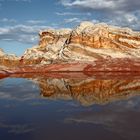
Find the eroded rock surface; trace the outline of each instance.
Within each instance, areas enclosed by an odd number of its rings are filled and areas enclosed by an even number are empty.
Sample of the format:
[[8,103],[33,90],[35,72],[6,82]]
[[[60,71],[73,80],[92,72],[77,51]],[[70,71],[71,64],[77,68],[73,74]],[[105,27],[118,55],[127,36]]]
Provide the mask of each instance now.
[[19,62],[20,58],[19,58],[14,54],[6,54],[1,48],[0,50],[0,69],[3,69],[5,67],[12,67],[19,66]]
[[136,58],[140,58],[140,32],[135,32],[130,29],[126,28],[122,28],[106,25],[108,24],[94,24],[90,22],[82,22],[80,25],[72,30],[68,29],[62,30],[51,30],[43,31],[39,33],[40,37],[40,40],[39,45],[33,48],[29,49],[25,52],[24,57],[26,59],[34,58],[34,59],[38,58],[43,60],[39,60],[44,64],[48,60],[54,60],[58,59],[62,61],[93,61],[103,59],[124,58],[129,58],[133,59]]
[[[15,56],[11,55],[7,55],[0,51],[0,64],[9,67],[14,67],[12,66],[21,67],[17,70],[22,70],[26,71],[30,69],[31,73],[33,70],[42,71],[37,69],[42,67],[44,72],[51,70],[52,71],[109,71],[140,71],[140,32],[133,31],[128,28],[121,28],[113,26],[110,26],[104,23],[100,24],[94,24],[91,22],[82,22],[80,25],[73,29],[65,29],[55,30],[51,29],[42,31],[39,33],[40,39],[38,45],[31,48],[27,49],[23,56],[19,58]],[[34,66],[30,67],[27,66]]]

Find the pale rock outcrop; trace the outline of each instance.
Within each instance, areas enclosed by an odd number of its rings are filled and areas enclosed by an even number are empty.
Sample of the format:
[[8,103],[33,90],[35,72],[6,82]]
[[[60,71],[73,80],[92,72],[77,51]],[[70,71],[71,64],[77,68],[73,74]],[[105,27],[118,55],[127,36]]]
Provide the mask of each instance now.
[[45,64],[45,61],[53,60],[70,61],[92,61],[103,59],[125,58],[134,59],[139,59],[140,57],[140,32],[135,32],[128,28],[121,28],[113,26],[110,26],[104,23],[96,24],[91,23],[93,22],[82,22],[81,24],[72,30],[71,29],[55,30],[46,30],[39,33],[40,39],[39,45],[36,47],[32,48],[25,52],[24,57],[24,59],[37,58],[42,59],[41,62]]
[[21,58],[19,58],[14,54],[5,54],[5,53],[1,48],[0,51],[0,63],[1,67],[0,65],[1,69],[4,69],[6,67],[10,67],[17,66],[19,63],[19,59]]
[[4,56],[4,52],[0,47],[0,57]]
[[62,29],[58,30],[50,29],[39,32],[40,39],[38,45],[31,48],[27,49],[21,58],[15,57],[17,56],[5,55],[1,50],[0,55],[2,56],[0,60],[0,64],[8,66],[20,66],[15,72],[19,72],[20,70],[25,72],[27,67],[24,68],[24,66],[29,66],[28,69],[31,72],[39,72],[44,71],[42,72],[55,71],[136,71],[140,71],[140,32],[133,31],[128,28],[122,28],[108,25],[104,23],[94,24],[91,22],[82,22],[80,25],[73,29]]

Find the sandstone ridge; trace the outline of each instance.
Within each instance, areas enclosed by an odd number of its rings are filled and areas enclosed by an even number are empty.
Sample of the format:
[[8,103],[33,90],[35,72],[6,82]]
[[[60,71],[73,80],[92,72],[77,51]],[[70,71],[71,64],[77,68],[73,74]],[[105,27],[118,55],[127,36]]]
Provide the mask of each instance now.
[[[38,45],[28,49],[25,52],[20,58],[12,55],[7,55],[0,51],[0,64],[8,67],[13,66],[17,67],[26,66],[45,66],[47,68],[42,67],[45,71],[52,70],[52,71],[56,70],[61,71],[78,71],[76,70],[83,71],[83,70],[90,71],[140,71],[140,33],[132,30],[128,28],[122,28],[108,25],[104,23],[94,24],[91,22],[84,21],[78,26],[72,29],[62,29],[58,30],[52,29],[44,30],[39,32],[39,37],[40,37]],[[31,73],[36,70],[31,68]],[[23,69],[17,69],[22,71]],[[23,71],[26,71],[25,67]],[[30,68],[28,67],[28,71]]]
[[82,22],[80,25],[73,29],[53,30],[46,30],[39,33],[40,38],[39,45],[33,48],[27,50],[24,55],[24,59],[28,59],[32,58],[36,59],[40,59],[41,63],[49,63],[49,60],[56,60],[60,59],[62,61],[93,61],[101,59],[126,58],[132,58],[130,59],[140,58],[140,32],[135,32],[128,28],[121,28],[113,26],[110,26],[104,23],[96,24],[91,23],[93,22]]
[[3,68],[4,66],[7,67],[12,67],[20,65],[19,64],[19,60],[21,59],[14,54],[6,54],[1,48],[0,50],[0,70],[2,66]]

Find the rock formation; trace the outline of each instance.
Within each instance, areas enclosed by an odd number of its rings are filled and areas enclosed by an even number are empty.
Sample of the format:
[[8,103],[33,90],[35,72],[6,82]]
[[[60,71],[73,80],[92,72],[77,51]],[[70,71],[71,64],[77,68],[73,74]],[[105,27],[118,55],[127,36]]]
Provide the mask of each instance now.
[[[9,63],[16,66],[21,66],[16,72],[21,71],[27,71],[26,68],[30,69],[30,72],[37,70],[37,72],[41,72],[41,67],[44,72],[53,71],[140,71],[140,32],[135,32],[128,28],[121,28],[113,26],[108,25],[103,23],[99,24],[94,24],[90,22],[82,22],[80,25],[73,29],[47,30],[42,31],[38,34],[40,35],[39,45],[28,49],[26,51],[20,59],[14,56],[5,55],[1,52],[0,55],[1,55],[0,64],[3,65],[9,66]],[[40,67],[40,71],[36,69]]]
[[20,58],[19,59],[16,55],[12,54],[5,54],[3,50],[1,48],[0,51],[0,69],[4,67],[12,67],[19,66],[19,62]]
[[26,59],[34,58],[34,59],[38,58],[42,59],[40,63],[44,63],[48,60],[56,60],[60,59],[62,61],[93,61],[101,59],[125,58],[129,58],[136,59],[140,58],[140,32],[135,32],[130,29],[126,28],[122,28],[106,25],[108,24],[94,24],[90,22],[82,22],[80,25],[72,30],[68,29],[64,30],[51,30],[43,31],[39,33],[40,39],[39,46],[29,49],[25,52],[24,57]]
[[[17,57],[13,55],[7,55],[0,49],[0,78],[3,78],[7,76],[13,77],[22,73],[40,73],[44,72],[43,75],[47,75],[47,78],[37,77],[33,78],[37,74],[28,76],[39,84],[41,95],[45,97],[54,99],[58,98],[63,99],[75,99],[85,105],[90,105],[96,103],[102,103],[110,101],[137,94],[140,92],[140,32],[135,32],[130,29],[126,28],[122,28],[106,25],[108,24],[94,24],[90,22],[82,22],[80,25],[73,29],[50,30],[46,30],[39,33],[40,38],[39,45],[32,48],[27,49],[21,58]],[[82,72],[76,74],[73,72],[78,72]],[[120,81],[121,76],[124,79]],[[132,77],[136,80],[130,80]],[[100,72],[108,72],[105,74]],[[98,73],[95,75],[96,71]],[[129,72],[134,72],[130,74]],[[113,78],[118,78],[116,79],[112,79]],[[21,75],[24,77],[25,75]]]

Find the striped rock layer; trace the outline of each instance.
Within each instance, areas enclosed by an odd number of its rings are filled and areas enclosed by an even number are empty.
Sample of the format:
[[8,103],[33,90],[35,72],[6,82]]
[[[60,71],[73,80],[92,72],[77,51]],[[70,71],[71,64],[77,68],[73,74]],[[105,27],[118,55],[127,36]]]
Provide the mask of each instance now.
[[[82,22],[80,25],[73,29],[64,29],[56,30],[50,29],[42,31],[39,34],[40,38],[39,45],[33,47],[26,50],[22,57],[17,57],[13,55],[6,55],[0,49],[0,64],[11,68],[8,70],[12,71],[13,66],[14,67],[13,71],[18,72],[39,72],[44,71],[42,72],[55,71],[140,71],[140,32],[133,31],[128,28],[121,28],[107,25],[103,23],[101,24],[94,24],[90,22]],[[0,70],[2,69],[0,66]]]
[[39,57],[41,64],[49,63],[50,60],[58,60],[58,59],[62,61],[92,61],[104,59],[125,58],[135,59],[139,59],[140,57],[140,32],[135,32],[128,28],[122,28],[111,26],[108,25],[103,23],[101,24],[94,24],[90,22],[82,22],[80,25],[75,28],[71,30],[70,29],[60,30],[46,30],[39,33],[40,38],[39,45],[33,48],[29,49],[25,52],[24,57],[25,59],[29,59],[31,58],[38,59]]

